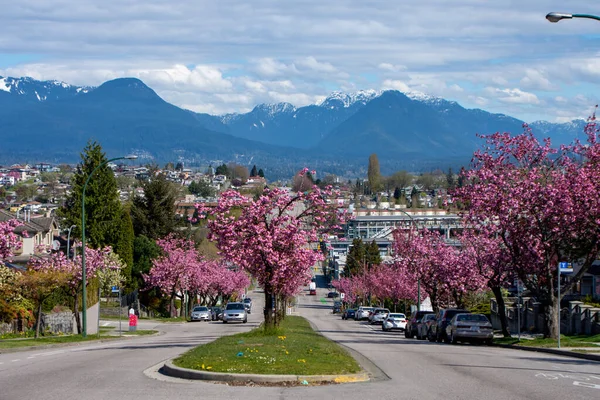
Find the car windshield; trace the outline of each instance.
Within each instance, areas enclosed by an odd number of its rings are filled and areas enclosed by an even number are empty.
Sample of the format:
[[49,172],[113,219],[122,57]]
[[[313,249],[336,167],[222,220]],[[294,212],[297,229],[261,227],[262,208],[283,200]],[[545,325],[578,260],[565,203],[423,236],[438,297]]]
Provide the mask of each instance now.
[[459,315],[456,317],[458,322],[459,321],[478,322],[488,322],[488,320],[484,315],[478,314],[465,314],[463,315]]
[[208,308],[203,306],[204,307],[196,307],[192,310],[196,312],[203,311],[208,311]]
[[394,314],[389,314],[388,318],[397,319],[404,319],[406,318],[404,314],[398,313],[392,313]]
[[246,298],[245,300],[244,298],[244,303],[251,303],[252,300],[250,298]]
[[423,321],[432,320],[436,319],[434,314],[427,314],[423,317]]
[[244,310],[245,307],[244,304],[240,303],[228,303],[226,309],[229,310]]

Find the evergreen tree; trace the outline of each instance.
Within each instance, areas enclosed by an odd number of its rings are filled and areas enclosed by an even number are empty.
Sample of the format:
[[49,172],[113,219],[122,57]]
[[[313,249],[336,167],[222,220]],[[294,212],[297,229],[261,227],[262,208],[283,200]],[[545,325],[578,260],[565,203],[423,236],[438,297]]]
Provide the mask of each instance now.
[[178,162],[175,167],[175,171],[182,171],[184,168],[184,166],[182,162]]
[[226,164],[222,164],[216,168],[215,174],[218,175],[222,175],[229,176],[230,174],[230,173],[229,169]]
[[126,281],[126,286],[131,288],[132,277],[134,242],[135,237],[133,225],[128,207],[123,207],[121,214],[119,234],[114,248],[114,252],[119,255],[119,256],[126,266],[121,271],[122,274]]
[[264,178],[264,173],[263,169],[259,169],[258,172],[258,176]]
[[[115,247],[121,226],[121,216],[122,208],[119,197],[116,180],[112,169],[105,164],[95,171],[86,188],[85,200],[86,240],[91,247],[97,248],[109,245]],[[63,206],[58,211],[58,215],[62,220],[64,226],[76,225],[78,229],[73,231],[72,235],[81,239],[81,204],[83,187],[88,176],[101,164],[108,160],[99,143],[90,140],[81,154],[82,161],[78,166],[72,180],[72,189]]]
[[254,165],[250,173],[250,176],[253,177],[257,176],[258,173],[256,165]]
[[380,167],[377,155],[372,153],[369,157],[368,172],[368,178],[369,186],[371,190],[374,194],[378,192],[381,188],[381,178]]
[[364,270],[366,262],[366,249],[362,239],[358,238],[353,240],[352,245],[348,254],[346,262],[346,268],[345,272],[346,276],[355,276],[359,274]]
[[167,180],[165,174],[158,174],[143,183],[144,196],[139,196],[134,198],[131,210],[131,215],[136,236],[140,235],[144,235],[151,239],[155,239],[162,238],[175,231],[177,222],[174,213],[175,209],[176,189],[172,183]]
[[152,266],[152,260],[158,257],[161,252],[160,247],[152,240],[143,235],[135,237],[133,244],[133,267],[131,273],[132,278],[131,281],[131,289],[143,288],[145,284],[143,277],[144,274],[148,274]]
[[382,262],[379,250],[379,247],[375,241],[374,239],[368,246],[366,246],[366,265],[369,270],[375,265],[378,265]]
[[393,196],[396,201],[400,199],[401,193],[399,188],[397,186],[394,190]]
[[419,200],[420,196],[420,192],[414,185],[411,194],[411,206],[412,208],[416,208],[420,207],[420,202]]
[[456,187],[456,183],[452,169],[453,168],[449,168],[447,173],[446,176],[446,181],[448,189],[453,189]]

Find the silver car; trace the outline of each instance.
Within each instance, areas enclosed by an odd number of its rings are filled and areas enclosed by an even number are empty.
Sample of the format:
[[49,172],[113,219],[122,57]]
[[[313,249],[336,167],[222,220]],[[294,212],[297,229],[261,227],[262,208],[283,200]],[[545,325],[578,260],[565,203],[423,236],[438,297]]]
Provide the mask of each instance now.
[[383,322],[383,321],[390,313],[389,309],[383,308],[376,308],[369,317],[369,323],[372,324],[379,324]]
[[433,313],[423,315],[422,319],[417,322],[417,327],[416,338],[419,340],[423,340],[427,338],[429,329],[431,324],[435,322],[437,316]]
[[191,315],[191,321],[210,321],[211,319],[211,313],[207,306],[197,306],[193,308]]
[[457,343],[457,341],[483,341],[487,344],[491,344],[493,337],[493,331],[491,323],[485,315],[481,314],[456,314],[452,319],[446,328],[446,332],[448,339],[451,343]]
[[234,322],[240,322],[247,323],[247,314],[245,304],[240,302],[232,302],[227,304],[225,309],[223,312],[223,323]]
[[385,317],[382,322],[382,330],[384,331],[399,330],[404,331],[406,328],[406,324],[407,322],[405,314],[401,313],[388,313]]
[[371,307],[366,307],[360,306],[356,313],[355,314],[355,320],[359,321],[362,320],[368,319],[371,312],[375,308]]

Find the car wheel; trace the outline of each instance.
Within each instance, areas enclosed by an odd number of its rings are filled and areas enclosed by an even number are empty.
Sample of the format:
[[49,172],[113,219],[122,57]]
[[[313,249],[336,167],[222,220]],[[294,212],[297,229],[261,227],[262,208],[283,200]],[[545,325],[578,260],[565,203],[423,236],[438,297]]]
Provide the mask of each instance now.
[[247,319],[245,319],[244,318],[243,323],[247,323]]
[[408,331],[406,329],[404,332],[404,337],[406,338],[410,338],[409,335]]
[[436,342],[441,343],[443,339],[442,334],[438,332],[436,332]]
[[450,338],[450,342],[453,344],[457,344],[457,339],[453,332],[451,332]]
[[493,344],[493,339],[485,339],[485,344],[488,345],[488,346]]
[[224,325],[226,323],[228,322],[225,320],[223,320]]

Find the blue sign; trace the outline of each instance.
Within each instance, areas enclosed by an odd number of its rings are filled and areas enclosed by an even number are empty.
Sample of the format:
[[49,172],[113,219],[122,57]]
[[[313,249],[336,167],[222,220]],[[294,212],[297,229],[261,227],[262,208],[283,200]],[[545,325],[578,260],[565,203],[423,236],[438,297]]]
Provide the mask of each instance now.
[[114,293],[119,293],[120,289],[116,286],[112,286],[111,288],[111,292]]
[[573,272],[573,268],[571,263],[565,262],[560,262],[559,265],[559,269],[561,274],[566,273],[571,273]]

